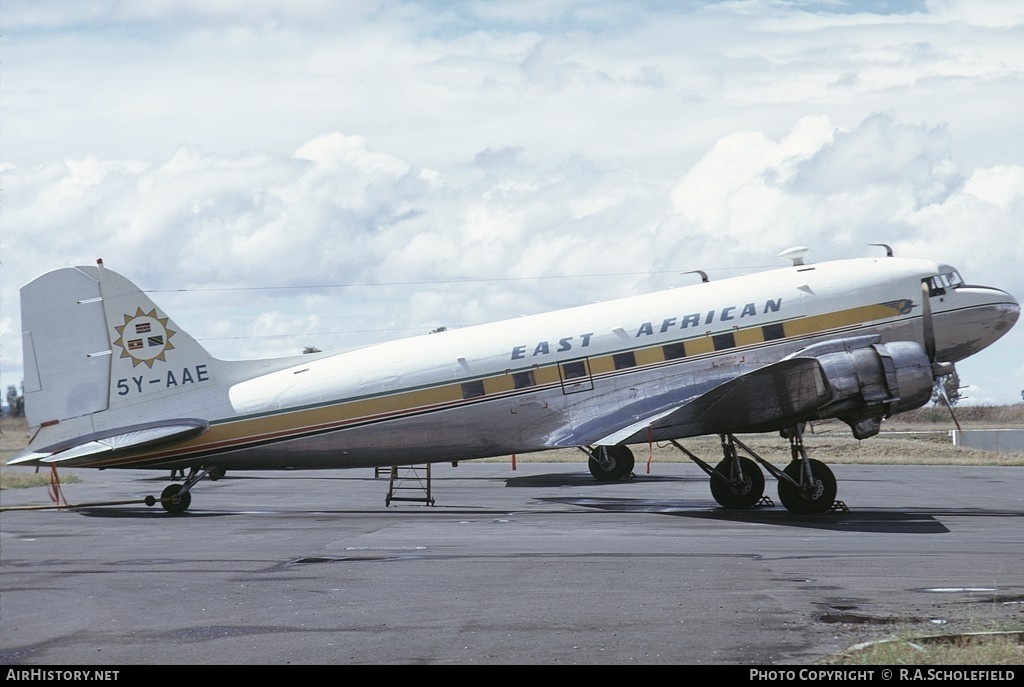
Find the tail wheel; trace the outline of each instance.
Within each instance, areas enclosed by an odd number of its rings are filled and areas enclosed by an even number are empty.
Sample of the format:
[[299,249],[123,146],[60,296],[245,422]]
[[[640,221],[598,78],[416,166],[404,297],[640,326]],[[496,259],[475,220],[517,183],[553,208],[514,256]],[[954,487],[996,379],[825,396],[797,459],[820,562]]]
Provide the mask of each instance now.
[[179,484],[171,484],[162,491],[161,498],[161,505],[168,513],[181,513],[188,509],[191,502],[191,496],[190,492],[179,493],[183,489],[183,485]]
[[795,513],[823,513],[831,509],[835,503],[837,487],[835,478],[830,468],[822,462],[812,459],[805,459],[812,475],[808,480],[802,461],[793,461],[784,469],[784,473],[796,482],[797,486],[784,479],[780,479],[778,483],[779,498],[786,509]]
[[588,462],[588,466],[593,477],[600,481],[616,481],[632,473],[636,461],[631,451],[627,446],[618,445],[616,446],[599,446],[592,452]]
[[763,497],[765,483],[764,476],[759,466],[751,459],[740,456],[735,460],[728,458],[719,463],[710,479],[711,492],[716,501],[724,508],[733,509],[751,508]]

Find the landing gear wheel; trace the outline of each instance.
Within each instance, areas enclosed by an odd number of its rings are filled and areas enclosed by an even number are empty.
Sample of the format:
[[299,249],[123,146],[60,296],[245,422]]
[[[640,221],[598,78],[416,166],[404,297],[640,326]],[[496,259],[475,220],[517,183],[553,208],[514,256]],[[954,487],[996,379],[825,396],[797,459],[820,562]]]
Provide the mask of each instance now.
[[180,484],[171,484],[162,491],[161,498],[161,505],[168,513],[181,513],[187,510],[191,502],[191,496],[190,492],[179,493],[184,486]]
[[215,466],[208,469],[207,475],[211,481],[216,481],[224,477],[227,471],[222,467],[218,466]]
[[830,468],[822,462],[812,459],[806,459],[813,475],[808,485],[801,461],[793,461],[784,469],[784,473],[802,486],[798,487],[783,479],[778,481],[778,492],[780,500],[786,509],[792,512],[806,514],[827,512],[834,504],[837,491],[836,480]]
[[600,446],[593,451],[588,461],[588,466],[593,477],[599,481],[616,481],[630,474],[633,470],[635,463],[634,456],[628,447],[620,445],[618,446]]
[[[716,471],[727,479],[723,479],[717,474],[712,475],[710,479],[711,493],[718,504],[727,509],[740,509],[749,508],[756,504],[763,496],[765,483],[764,476],[759,466],[751,459],[740,456],[738,458],[740,470],[737,472],[737,462],[727,458],[717,465]],[[742,471],[742,478],[736,473]]]

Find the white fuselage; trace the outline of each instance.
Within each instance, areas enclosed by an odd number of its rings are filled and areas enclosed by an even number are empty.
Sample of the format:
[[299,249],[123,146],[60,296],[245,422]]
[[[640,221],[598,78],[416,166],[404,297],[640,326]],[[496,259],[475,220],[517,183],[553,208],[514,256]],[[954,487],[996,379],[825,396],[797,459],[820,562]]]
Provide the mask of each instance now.
[[[141,364],[116,348],[109,380],[111,401],[99,426],[130,426],[165,418],[204,418],[210,429],[185,441],[96,459],[95,466],[132,467],[205,464],[229,469],[347,467],[451,461],[599,443],[622,428],[677,407],[732,378],[780,360],[818,342],[870,333],[884,341],[921,340],[921,280],[951,269],[928,260],[878,258],[805,265],[375,345],[349,352],[267,361],[221,361],[206,357],[183,332],[158,360]],[[1019,309],[1013,298],[996,288],[959,286],[931,297],[938,359],[956,362],[990,345],[1012,325]],[[133,305],[120,306],[126,326]]]

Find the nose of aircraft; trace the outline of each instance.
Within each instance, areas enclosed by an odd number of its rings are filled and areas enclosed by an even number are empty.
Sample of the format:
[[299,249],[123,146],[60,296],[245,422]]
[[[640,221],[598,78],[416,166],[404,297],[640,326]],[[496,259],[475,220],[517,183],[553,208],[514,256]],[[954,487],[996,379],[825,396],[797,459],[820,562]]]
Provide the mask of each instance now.
[[976,353],[990,345],[1007,333],[1018,320],[1020,313],[1020,304],[1012,295],[999,289],[981,286],[961,286],[947,299],[945,312],[936,315],[938,346],[938,361],[956,362]]
[[1010,300],[1008,303],[1005,303],[1002,309],[1002,318],[1005,323],[1005,329],[1008,331],[1016,322],[1019,318],[1021,308],[1019,302],[1007,293]]
[[995,289],[991,289],[1001,295],[1001,299],[992,304],[996,312],[997,319],[1001,324],[1003,333],[1010,330],[1019,318],[1020,312],[1020,303],[1009,293]]

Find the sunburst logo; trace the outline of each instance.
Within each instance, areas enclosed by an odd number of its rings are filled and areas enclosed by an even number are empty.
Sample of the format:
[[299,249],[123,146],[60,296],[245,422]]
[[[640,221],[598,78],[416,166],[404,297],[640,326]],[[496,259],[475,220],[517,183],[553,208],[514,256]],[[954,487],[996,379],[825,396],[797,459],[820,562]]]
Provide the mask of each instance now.
[[177,333],[168,328],[169,317],[159,317],[155,308],[146,314],[138,307],[134,315],[124,315],[124,325],[114,326],[120,337],[113,343],[122,348],[121,358],[131,358],[133,367],[145,363],[150,369],[157,360],[166,361],[165,352],[175,348],[170,339]]

